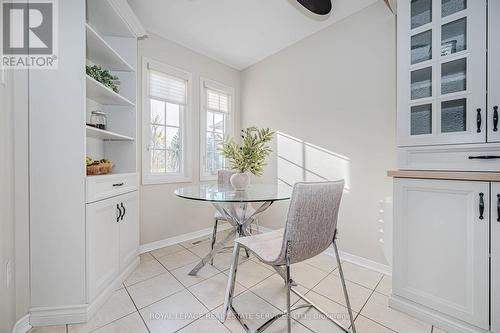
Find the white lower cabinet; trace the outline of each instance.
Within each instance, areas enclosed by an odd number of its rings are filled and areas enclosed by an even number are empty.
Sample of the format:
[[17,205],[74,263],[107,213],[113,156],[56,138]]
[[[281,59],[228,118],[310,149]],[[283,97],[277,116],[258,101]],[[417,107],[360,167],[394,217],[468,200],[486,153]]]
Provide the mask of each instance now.
[[491,186],[491,282],[491,316],[492,332],[496,333],[500,333],[500,183],[492,183]]
[[86,208],[86,242],[88,286],[88,301],[91,302],[109,286],[118,276],[138,255],[139,237],[139,223],[138,194],[136,190],[130,193],[88,204]]
[[[484,182],[411,179],[396,178],[394,185],[394,244],[393,295],[468,324],[481,329],[489,330],[489,322],[490,272],[489,268],[490,208],[490,182]],[[499,273],[496,281],[500,281]]]

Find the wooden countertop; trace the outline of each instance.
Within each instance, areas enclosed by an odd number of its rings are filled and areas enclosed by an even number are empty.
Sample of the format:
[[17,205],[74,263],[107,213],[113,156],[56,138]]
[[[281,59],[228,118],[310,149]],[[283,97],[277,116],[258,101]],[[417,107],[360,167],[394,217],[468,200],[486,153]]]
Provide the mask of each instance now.
[[396,170],[391,170],[387,172],[388,177],[401,178],[429,179],[457,180],[480,181],[487,181],[500,182],[500,172],[465,172],[443,171],[418,171]]

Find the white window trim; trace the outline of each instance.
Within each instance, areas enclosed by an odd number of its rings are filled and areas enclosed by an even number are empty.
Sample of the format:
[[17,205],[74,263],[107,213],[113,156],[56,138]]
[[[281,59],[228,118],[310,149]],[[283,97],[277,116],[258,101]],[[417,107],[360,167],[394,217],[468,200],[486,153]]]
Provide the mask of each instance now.
[[[192,182],[192,153],[193,149],[192,142],[192,94],[193,90],[192,79],[192,74],[183,70],[146,57],[142,57],[142,145],[141,149],[142,157],[142,185],[148,185],[174,183]],[[182,170],[180,173],[160,174],[152,174],[150,171],[150,155],[149,151],[150,135],[150,115],[149,82],[149,66],[161,72],[179,78],[187,80],[187,102],[184,112],[181,125],[183,136],[182,164],[181,166]]]
[[199,165],[200,169],[200,181],[212,181],[217,179],[217,175],[205,173],[206,142],[206,119],[207,99],[206,88],[221,92],[230,95],[230,100],[227,118],[227,123],[228,127],[226,130],[226,135],[234,135],[235,123],[236,118],[235,115],[235,89],[231,87],[207,78],[201,77],[200,80],[200,161]]

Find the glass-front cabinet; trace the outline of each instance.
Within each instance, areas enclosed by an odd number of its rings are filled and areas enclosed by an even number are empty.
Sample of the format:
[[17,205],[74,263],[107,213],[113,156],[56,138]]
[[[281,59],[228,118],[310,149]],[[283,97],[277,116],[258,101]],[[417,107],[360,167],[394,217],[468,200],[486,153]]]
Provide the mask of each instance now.
[[398,2],[398,146],[411,146],[441,144],[457,144],[487,142],[486,81],[486,53],[487,49],[486,36],[486,17],[487,11],[486,0],[407,0]]

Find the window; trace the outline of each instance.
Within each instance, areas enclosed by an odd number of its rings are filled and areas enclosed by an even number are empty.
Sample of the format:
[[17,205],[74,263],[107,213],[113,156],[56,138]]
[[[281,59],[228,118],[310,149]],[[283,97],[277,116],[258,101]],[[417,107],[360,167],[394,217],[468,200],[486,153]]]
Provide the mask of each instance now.
[[169,66],[145,59],[143,65],[144,95],[143,116],[144,123],[143,134],[144,143],[143,162],[143,183],[149,184],[156,183],[176,182],[189,181],[189,156],[187,151],[189,146],[189,129],[187,120],[189,112],[189,94],[191,78],[191,74]]
[[232,114],[232,109],[234,89],[210,80],[202,79],[201,82],[201,122],[202,126],[201,141],[201,167],[201,180],[207,180],[214,179],[218,170],[226,167],[224,159],[218,150],[219,146],[219,140],[229,135],[233,135]]

